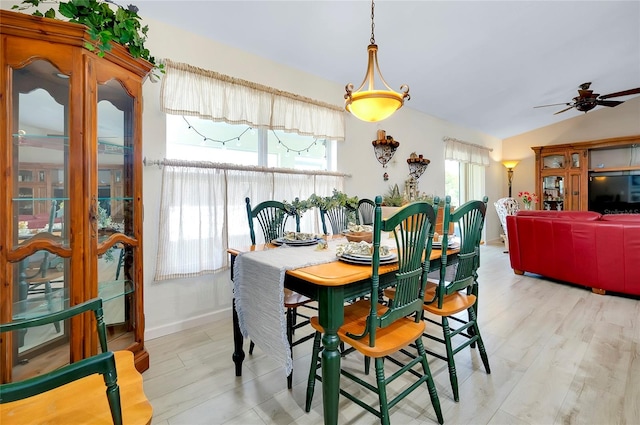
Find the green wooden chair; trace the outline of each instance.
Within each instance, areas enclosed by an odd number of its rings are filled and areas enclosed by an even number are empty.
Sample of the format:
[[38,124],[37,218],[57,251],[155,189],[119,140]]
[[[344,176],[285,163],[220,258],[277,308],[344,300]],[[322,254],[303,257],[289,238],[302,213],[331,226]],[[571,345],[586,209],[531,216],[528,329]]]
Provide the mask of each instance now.
[[[97,324],[97,331],[102,352],[94,356],[77,361],[54,371],[25,380],[0,385],[0,405],[28,398],[54,389],[61,386],[96,373],[103,375],[106,393],[114,424],[122,424],[122,409],[120,397],[120,389],[117,383],[117,374],[114,353],[107,350],[106,327],[103,318],[102,299],[96,298],[65,310],[49,314],[42,317],[18,321],[6,324],[0,324],[0,333],[10,332],[62,321],[88,311],[93,311]],[[73,422],[73,417],[67,419]]]
[[[439,423],[443,423],[440,404],[422,341],[425,323],[422,319],[425,288],[437,209],[424,202],[416,202],[399,211],[388,219],[383,220],[381,206],[382,198],[377,196],[374,221],[371,290],[367,298],[345,306],[344,323],[338,330],[340,341],[349,345],[366,357],[375,359],[376,379],[375,386],[343,368],[340,375],[352,380],[360,386],[377,394],[379,401],[379,409],[362,401],[360,395],[341,388],[341,394],[380,418],[382,424],[389,424],[389,410],[422,384],[426,382],[431,400]],[[392,232],[395,237],[398,259],[398,270],[391,280],[385,280],[383,286],[392,285],[396,286],[396,297],[387,305],[380,304],[378,295],[380,287],[380,245],[382,232]],[[320,363],[320,342],[323,329],[315,316],[311,322],[316,331],[307,391],[305,411],[310,410],[316,380],[322,380],[316,373]],[[385,378],[385,358],[390,359],[392,354],[408,349],[413,346],[417,352],[411,361]],[[406,372],[416,379],[412,384],[390,398],[387,392],[388,384]]]
[[338,206],[327,209],[320,208],[320,213],[322,228],[325,235],[329,235],[327,228],[327,219],[330,225],[333,235],[339,235],[348,228],[349,222],[356,222],[357,210],[347,206]]
[[[288,218],[294,218],[296,223],[296,231],[300,232],[300,216],[297,214],[291,215],[287,212],[283,203],[278,201],[272,200],[262,202],[252,209],[250,199],[248,196],[245,200],[252,245],[256,245],[256,236],[254,226],[254,221],[258,221],[263,236],[266,243],[283,236],[285,231]],[[309,305],[312,301],[310,298],[291,290],[285,288],[284,293],[284,302],[287,324],[286,329],[288,341],[291,348],[313,338],[313,333],[308,334],[294,340],[293,336],[296,330],[309,324],[310,316],[299,312],[298,308],[304,306],[308,308],[314,309],[314,307]],[[292,389],[292,372],[287,378],[287,385],[288,389]],[[249,351],[252,355],[255,344],[251,340]],[[303,319],[300,321],[296,320],[299,318]]]
[[[454,212],[450,212],[450,196],[445,199],[444,228],[448,228],[450,223],[454,223],[460,234],[460,251],[452,280],[446,280],[447,253],[444,249],[441,258],[440,276],[437,282],[430,281],[427,285],[424,309],[426,313],[424,319],[443,328],[443,338],[424,333],[425,337],[445,345],[446,355],[428,350],[429,354],[447,361],[454,400],[459,401],[458,384],[454,358],[455,354],[468,346],[475,348],[476,342],[486,373],[490,374],[490,368],[486,351],[477,322],[478,277],[477,272],[480,265],[480,246],[488,199],[470,201],[457,208]],[[449,235],[445,233],[443,236],[442,247],[448,246]],[[457,314],[467,311],[467,318],[463,319]],[[460,325],[456,328],[451,327],[450,320]],[[460,340],[457,336],[463,336],[462,342],[455,343]]]
[[367,225],[373,225],[374,220],[374,216],[375,204],[372,200],[364,198],[359,200],[358,205],[356,218],[358,219],[358,224]]

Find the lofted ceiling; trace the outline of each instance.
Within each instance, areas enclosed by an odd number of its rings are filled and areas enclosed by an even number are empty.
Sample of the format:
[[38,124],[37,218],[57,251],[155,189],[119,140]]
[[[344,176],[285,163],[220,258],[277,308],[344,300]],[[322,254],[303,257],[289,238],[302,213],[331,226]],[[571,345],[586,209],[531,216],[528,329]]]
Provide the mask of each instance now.
[[[534,109],[534,106],[570,102],[583,82],[592,82],[591,89],[603,95],[640,86],[640,1],[419,1],[377,0],[375,7],[375,40],[379,47],[379,62],[384,78],[395,91],[403,84],[409,84],[411,97],[406,106],[464,127],[478,130],[499,138],[506,138],[583,114],[574,109],[554,116],[563,106]],[[198,34],[340,84],[353,83],[358,87],[366,71],[366,50],[371,34],[371,4],[367,1],[296,0],[292,1],[181,1],[136,0],[140,16],[166,22]],[[639,95],[615,98],[626,101]],[[344,101],[340,98],[333,103],[340,104]]]

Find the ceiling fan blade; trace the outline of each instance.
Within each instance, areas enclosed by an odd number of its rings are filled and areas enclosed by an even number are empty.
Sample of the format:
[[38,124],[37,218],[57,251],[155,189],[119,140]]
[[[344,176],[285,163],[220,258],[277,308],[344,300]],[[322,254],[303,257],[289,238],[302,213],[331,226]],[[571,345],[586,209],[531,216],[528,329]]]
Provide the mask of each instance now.
[[567,108],[562,110],[555,113],[553,114],[556,115],[562,113],[569,110],[573,108],[574,106],[572,105]]
[[613,97],[625,96],[635,94],[640,94],[640,87],[636,88],[622,91],[608,94],[606,95],[600,96],[600,99],[605,99]]
[[552,106],[567,105],[571,105],[570,103],[564,102],[562,103],[550,104],[546,105],[536,106],[534,108],[548,107]]
[[603,106],[613,107],[617,106],[622,103],[624,103],[624,101],[619,101],[601,100],[597,100],[596,104]]

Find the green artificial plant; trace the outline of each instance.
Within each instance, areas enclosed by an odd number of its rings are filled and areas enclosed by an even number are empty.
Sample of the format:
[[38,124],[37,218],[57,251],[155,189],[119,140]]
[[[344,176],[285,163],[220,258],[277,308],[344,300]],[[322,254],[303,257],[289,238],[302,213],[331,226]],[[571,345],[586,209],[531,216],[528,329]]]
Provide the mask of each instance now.
[[[113,42],[118,43],[127,48],[132,57],[146,60],[155,66],[159,71],[164,72],[164,65],[156,63],[155,59],[144,45],[147,39],[148,25],[142,26],[141,19],[138,13],[138,8],[134,5],[129,5],[125,8],[115,3],[111,0],[72,0],[68,1],[57,1],[58,6],[57,11],[52,7],[43,13],[37,10],[31,15],[55,19],[59,19],[57,13],[70,22],[82,24],[87,27],[87,33],[95,43],[85,43],[85,47],[91,51],[97,51],[97,55],[101,57],[112,48]],[[23,6],[15,5],[11,9],[24,10],[51,2],[38,0],[22,0]],[[115,10],[111,6],[115,6]]]

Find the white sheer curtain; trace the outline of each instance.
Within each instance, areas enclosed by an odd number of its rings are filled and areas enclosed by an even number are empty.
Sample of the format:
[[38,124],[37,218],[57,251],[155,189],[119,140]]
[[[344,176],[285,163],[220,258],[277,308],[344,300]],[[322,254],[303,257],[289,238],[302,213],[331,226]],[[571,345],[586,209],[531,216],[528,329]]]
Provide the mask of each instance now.
[[486,167],[490,166],[490,155],[491,149],[483,146],[448,137],[442,139],[445,143],[445,159],[458,161],[459,162],[480,165]]
[[345,132],[344,107],[329,104],[248,81],[239,79],[212,71],[165,59],[165,74],[162,79],[161,96],[161,110],[166,113],[179,115],[192,116],[235,124],[246,124],[254,127],[278,129],[323,139],[343,141]]
[[[332,195],[333,189],[343,190],[344,176],[333,173],[317,174],[306,172],[279,171],[275,169],[219,167],[210,163],[165,160],[163,172],[157,269],[153,280],[160,280],[196,276],[217,271],[228,266],[228,247],[239,247],[251,245],[245,199],[249,196],[252,207],[265,200],[293,201],[296,197],[306,200],[313,192],[320,196]],[[301,230],[318,233],[320,228],[316,211],[307,211],[302,215]],[[263,243],[261,234],[256,232],[256,243]],[[289,226],[295,230],[295,220],[290,220]]]
[[158,258],[154,280],[196,276],[215,271],[227,264],[225,248],[227,244],[225,214],[220,214],[226,203],[225,171],[211,168],[185,167],[165,165],[163,172]]

